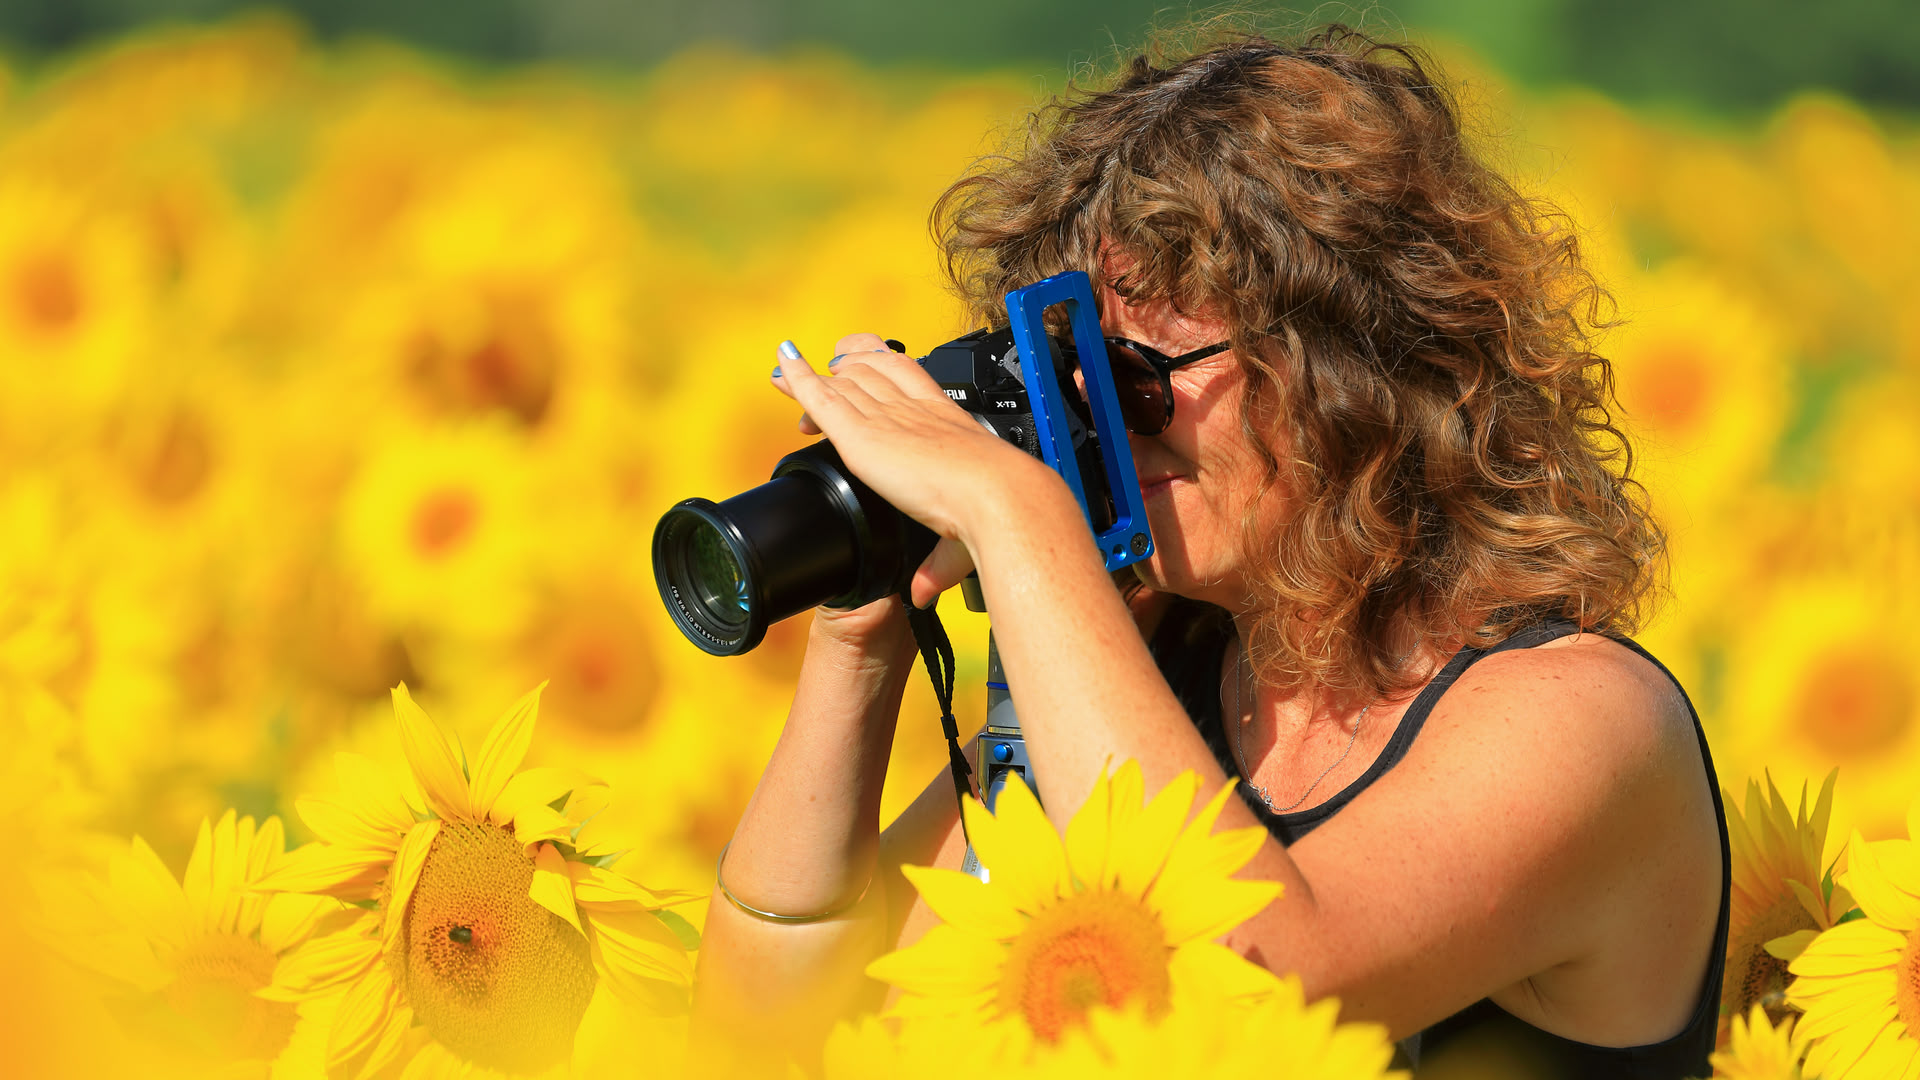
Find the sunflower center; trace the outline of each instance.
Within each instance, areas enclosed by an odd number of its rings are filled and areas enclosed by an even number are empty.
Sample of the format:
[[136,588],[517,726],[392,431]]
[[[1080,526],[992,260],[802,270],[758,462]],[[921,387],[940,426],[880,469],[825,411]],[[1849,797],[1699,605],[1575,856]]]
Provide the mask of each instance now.
[[477,503],[468,491],[450,489],[433,492],[420,502],[413,516],[412,529],[415,548],[424,558],[441,559],[464,541],[473,528],[479,515]]
[[217,1056],[242,1059],[270,1059],[278,1055],[290,1038],[296,1014],[292,1004],[267,1001],[254,996],[254,992],[270,984],[276,963],[275,953],[255,940],[235,934],[213,934],[191,940],[174,958],[176,976],[163,993],[169,1007],[193,1029],[193,1035]]
[[1011,945],[997,999],[1002,1012],[1022,1014],[1037,1036],[1052,1043],[1069,1027],[1082,1023],[1088,1009],[1096,1004],[1116,1008],[1133,1001],[1142,1002],[1150,1018],[1166,1013],[1171,983],[1168,965],[1170,953],[1159,920],[1136,899],[1123,893],[1101,891],[1080,894],[1041,911]]
[[1818,748],[1835,760],[1856,760],[1890,750],[1902,740],[1913,718],[1916,693],[1913,680],[1904,663],[1872,647],[1835,648],[1818,657],[1806,673],[1798,713],[1806,719],[1801,728]]
[[507,1072],[538,1072],[567,1058],[577,1028],[593,993],[596,979],[585,938],[566,921],[530,899],[534,863],[509,830],[491,825],[446,822],[428,852],[406,914],[405,949],[389,958],[418,1018],[445,1047],[477,1064]]
[[1790,977],[1788,964],[1767,952],[1765,942],[1801,930],[1820,927],[1794,896],[1784,893],[1770,906],[1733,934],[1730,941],[1722,995],[1723,1009],[1732,1015],[1744,1015],[1756,1003],[1762,1004],[1775,1024],[1791,1014],[1784,997]]
[[1895,989],[1895,1000],[1898,1018],[1904,1023],[1908,1032],[1920,1031],[1920,931],[1909,932],[1907,946],[1902,952],[1895,967],[1896,982]]
[[14,286],[16,306],[34,328],[52,332],[63,331],[78,321],[81,309],[81,290],[71,262],[49,253],[30,260],[16,268]]

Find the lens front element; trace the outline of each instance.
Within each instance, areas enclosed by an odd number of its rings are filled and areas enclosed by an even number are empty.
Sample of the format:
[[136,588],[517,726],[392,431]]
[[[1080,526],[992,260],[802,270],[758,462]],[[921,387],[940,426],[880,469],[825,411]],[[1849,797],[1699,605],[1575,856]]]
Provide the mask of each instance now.
[[689,526],[692,531],[686,548],[685,575],[686,588],[692,600],[716,626],[738,631],[746,627],[749,601],[745,574],[736,556],[712,522],[699,519]]

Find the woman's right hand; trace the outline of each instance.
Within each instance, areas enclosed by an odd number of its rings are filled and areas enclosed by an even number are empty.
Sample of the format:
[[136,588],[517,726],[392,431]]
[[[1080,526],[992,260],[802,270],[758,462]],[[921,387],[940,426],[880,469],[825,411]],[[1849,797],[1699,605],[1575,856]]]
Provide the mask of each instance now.
[[822,606],[815,609],[808,650],[823,649],[839,663],[858,671],[885,671],[902,662],[910,662],[914,652],[913,638],[903,603],[898,596],[889,596],[857,608],[845,609]]

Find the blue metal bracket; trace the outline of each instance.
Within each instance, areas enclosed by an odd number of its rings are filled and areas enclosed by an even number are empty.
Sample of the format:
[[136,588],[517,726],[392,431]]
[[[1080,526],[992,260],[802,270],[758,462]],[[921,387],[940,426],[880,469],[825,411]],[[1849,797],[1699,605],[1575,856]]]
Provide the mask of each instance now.
[[1093,518],[1071,437],[1063,391],[1054,370],[1044,320],[1046,309],[1064,303],[1068,312],[1115,513],[1115,523],[1107,530],[1096,534],[1107,569],[1112,571],[1150,557],[1154,546],[1110,367],[1089,277],[1082,271],[1068,271],[1006,294],[1006,305],[1044,461],[1064,478],[1092,527]]

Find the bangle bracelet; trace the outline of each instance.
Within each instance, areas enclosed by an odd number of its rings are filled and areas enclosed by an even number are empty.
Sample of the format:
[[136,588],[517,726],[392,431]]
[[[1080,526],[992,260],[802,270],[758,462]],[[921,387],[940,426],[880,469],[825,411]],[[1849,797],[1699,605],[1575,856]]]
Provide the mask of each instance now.
[[734,895],[725,885],[722,870],[731,841],[729,840],[723,847],[716,864],[716,886],[720,894],[734,907],[744,913],[765,921],[783,924],[801,924],[819,922],[840,916],[856,906],[864,899],[871,887],[872,881],[870,877],[858,896],[844,905],[820,913],[803,915],[788,915],[765,911],[746,904]]

